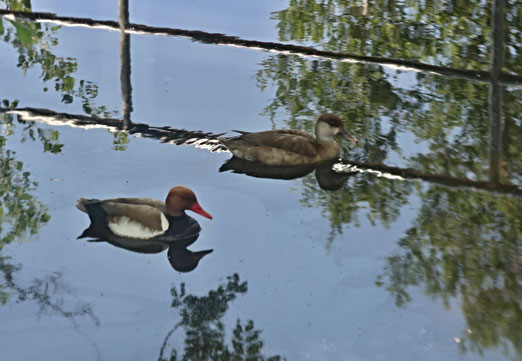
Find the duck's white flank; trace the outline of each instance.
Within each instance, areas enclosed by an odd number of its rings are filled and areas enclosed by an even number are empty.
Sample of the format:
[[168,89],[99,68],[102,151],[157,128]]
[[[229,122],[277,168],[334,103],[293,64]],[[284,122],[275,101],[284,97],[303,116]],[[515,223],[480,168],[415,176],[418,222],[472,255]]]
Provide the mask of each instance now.
[[161,219],[161,230],[154,230],[150,228],[146,227],[142,224],[131,219],[125,216],[118,217],[117,222],[109,222],[108,226],[113,233],[119,236],[123,237],[145,239],[151,238],[159,235],[165,232],[169,227],[169,222],[162,212],[160,215]]

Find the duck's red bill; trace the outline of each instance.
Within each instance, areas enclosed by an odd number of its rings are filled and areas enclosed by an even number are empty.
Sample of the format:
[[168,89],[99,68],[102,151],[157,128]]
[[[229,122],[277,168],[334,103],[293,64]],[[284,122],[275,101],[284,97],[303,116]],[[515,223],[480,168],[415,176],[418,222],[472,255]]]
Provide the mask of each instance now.
[[197,201],[188,209],[207,218],[212,219],[213,217],[203,209]]

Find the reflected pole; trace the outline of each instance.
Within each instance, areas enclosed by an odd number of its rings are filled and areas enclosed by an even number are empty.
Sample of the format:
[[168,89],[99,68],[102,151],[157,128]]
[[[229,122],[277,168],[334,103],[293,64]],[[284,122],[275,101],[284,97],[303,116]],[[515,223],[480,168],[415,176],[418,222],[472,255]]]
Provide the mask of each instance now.
[[490,135],[490,181],[495,184],[500,184],[500,179],[499,173],[500,169],[502,142],[502,130],[503,126],[502,109],[503,86],[499,82],[504,62],[504,20],[505,0],[493,0],[492,27],[492,44],[491,67],[491,79],[489,91],[489,115],[490,125],[489,129]]
[[129,21],[129,13],[128,0],[118,0],[118,16],[120,31],[120,41],[119,45],[120,51],[120,72],[121,92],[122,104],[123,126],[124,130],[128,129],[131,123],[130,119],[130,115],[133,109],[132,104],[132,99],[131,94],[132,90],[131,81],[131,70],[130,47],[130,35],[126,31]]

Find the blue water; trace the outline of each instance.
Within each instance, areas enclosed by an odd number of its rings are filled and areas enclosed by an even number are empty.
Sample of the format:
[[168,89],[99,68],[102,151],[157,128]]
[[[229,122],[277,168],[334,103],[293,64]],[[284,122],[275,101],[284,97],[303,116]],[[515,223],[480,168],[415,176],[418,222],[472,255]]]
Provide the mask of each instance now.
[[[0,100],[18,101],[10,113],[0,113],[0,158],[4,178],[0,190],[0,352],[5,360],[143,360],[186,356],[190,359],[216,359],[219,346],[233,351],[232,341],[238,320],[244,329],[251,319],[262,343],[254,359],[259,360],[278,355],[289,360],[521,360],[521,334],[516,327],[521,316],[520,298],[521,224],[520,177],[521,91],[516,79],[503,88],[499,182],[513,187],[493,193],[473,181],[489,181],[495,172],[489,162],[495,143],[490,129],[499,120],[490,113],[490,82],[364,63],[348,63],[231,46],[204,44],[186,38],[145,34],[130,35],[132,122],[215,134],[240,129],[252,131],[288,127],[311,131],[316,117],[323,112],[337,112],[360,141],[358,146],[343,143],[343,160],[367,164],[334,190],[321,189],[313,172],[295,180],[270,179],[217,171],[231,154],[115,132],[99,123],[97,127],[68,123],[32,112],[37,108],[73,115],[122,119],[119,32],[100,28],[42,25],[43,37],[33,31],[30,45],[15,26],[37,27],[35,22],[20,19],[18,24],[4,16],[0,47]],[[194,215],[203,229],[192,250],[214,249],[192,273],[173,272],[165,254],[138,254],[105,244],[75,239],[89,223],[88,217],[74,207],[77,198],[147,197],[163,199],[173,185],[185,185],[194,190],[202,206],[215,217],[211,220]],[[130,2],[130,21],[147,25],[218,32],[249,39],[284,42],[275,13],[290,7],[284,0],[260,4],[160,1],[152,3]],[[117,20],[117,2],[34,1],[31,10],[101,20]],[[175,306],[173,288],[204,299],[235,275],[248,286],[227,299],[222,313],[202,302],[199,309],[188,300]],[[55,88],[64,78],[63,73],[46,80],[42,61],[22,69],[19,57],[30,49],[74,65],[67,69],[75,84],[71,89]],[[327,39],[288,38],[288,42],[343,52],[358,50],[327,45]],[[442,48],[433,65],[461,65],[466,59],[463,54],[447,55]],[[408,170],[404,173],[380,168],[371,168],[375,163]],[[23,230],[12,239],[2,238],[19,224]],[[407,55],[388,54],[383,51],[365,55],[411,58]],[[95,94],[82,92],[82,82],[95,86]],[[458,179],[450,185],[425,175]],[[484,55],[472,69],[489,68]],[[17,188],[25,173],[32,185]],[[21,206],[9,206],[6,198],[22,201]],[[38,223],[31,209],[46,214]],[[391,41],[377,33],[371,42]],[[58,146],[46,152],[45,140]],[[182,321],[186,311],[197,321]],[[189,338],[194,329],[200,344]],[[361,16],[351,25],[369,21]],[[20,209],[30,210],[27,217],[20,216]],[[396,3],[407,13],[408,3]]]

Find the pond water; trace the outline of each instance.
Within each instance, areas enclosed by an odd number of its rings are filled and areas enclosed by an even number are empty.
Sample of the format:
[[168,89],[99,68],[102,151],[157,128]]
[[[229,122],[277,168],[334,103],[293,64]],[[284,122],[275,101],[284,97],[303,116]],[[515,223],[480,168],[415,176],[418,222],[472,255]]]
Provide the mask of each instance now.
[[[522,8],[518,2],[458,2],[273,0],[252,5],[237,1],[131,1],[128,7],[130,24],[129,34],[119,33],[118,14],[125,14],[125,1],[1,1],[0,29],[0,356],[6,360],[473,360],[522,360],[522,105]],[[150,254],[132,252],[107,243],[76,239],[89,224],[89,217],[75,208],[77,198],[150,197],[162,200],[173,185],[190,186],[213,221],[191,213],[201,226],[200,236],[189,250],[213,249],[191,273],[172,270],[166,252]],[[341,140],[342,159],[324,166],[269,176],[258,169],[219,170],[232,155],[217,146],[215,135],[237,129],[253,131],[286,127],[312,131],[317,116],[325,112],[337,113],[360,142],[356,145]],[[204,31],[179,34],[160,28]],[[235,40],[208,32],[240,37]]]

